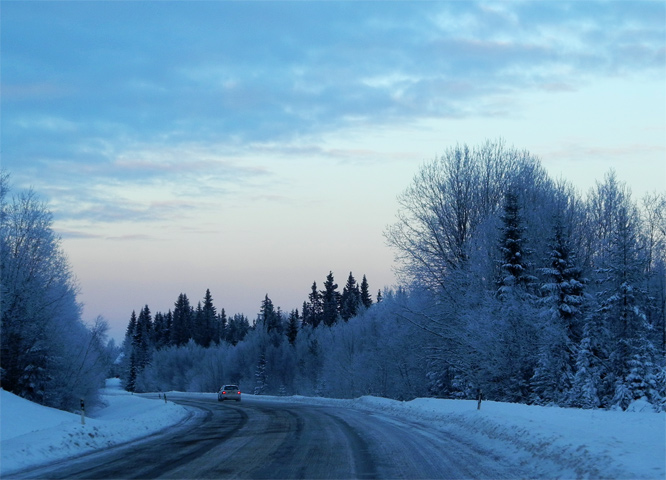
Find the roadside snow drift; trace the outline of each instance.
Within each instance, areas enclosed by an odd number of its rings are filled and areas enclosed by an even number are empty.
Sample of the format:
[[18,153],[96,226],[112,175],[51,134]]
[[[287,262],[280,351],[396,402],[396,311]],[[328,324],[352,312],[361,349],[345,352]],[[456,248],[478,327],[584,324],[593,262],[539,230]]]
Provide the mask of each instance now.
[[141,438],[183,421],[190,414],[185,408],[170,402],[141,398],[122,391],[117,379],[109,379],[101,397],[107,406],[92,413],[92,418],[85,418],[85,425],[81,425],[81,416],[36,404],[0,389],[0,476],[24,468],[62,459]]
[[666,479],[666,414],[653,412],[649,405],[634,412],[577,409],[491,402],[483,402],[479,411],[475,401],[423,398],[404,403],[369,397],[358,399],[359,408],[366,408],[374,412],[381,411],[404,418],[409,417],[422,422],[436,422],[452,432],[462,432],[479,443],[484,443],[508,456],[539,464],[538,470],[548,477],[565,478]]

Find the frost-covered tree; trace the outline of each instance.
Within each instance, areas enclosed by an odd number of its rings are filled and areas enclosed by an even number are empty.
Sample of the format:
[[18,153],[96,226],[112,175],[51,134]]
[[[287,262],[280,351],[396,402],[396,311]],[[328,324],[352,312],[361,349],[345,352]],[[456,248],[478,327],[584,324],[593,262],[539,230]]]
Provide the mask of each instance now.
[[0,330],[0,377],[3,389],[37,402],[62,409],[75,409],[81,397],[93,403],[107,369],[103,322],[92,328],[86,327],[81,320],[81,310],[76,298],[78,289],[60,241],[52,226],[52,216],[45,203],[41,202],[34,191],[21,192],[9,198],[9,175],[0,171]]
[[532,252],[526,247],[525,234],[526,230],[523,224],[518,196],[512,187],[506,194],[503,208],[500,245],[501,256],[499,262],[498,295],[502,298],[506,298],[512,295],[518,295],[524,298],[523,294],[531,293],[532,287],[536,279],[530,272],[531,265],[528,261],[528,257]]
[[470,241],[482,223],[501,208],[504,194],[520,169],[532,169],[537,160],[528,153],[505,145],[502,140],[488,142],[476,147],[461,145],[448,149],[441,157],[423,165],[406,191],[398,197],[399,207],[396,223],[387,229],[385,235],[389,244],[394,247],[400,277],[407,283],[417,282],[430,287],[445,288],[450,272],[462,267],[468,259]]
[[266,357],[265,353],[262,353],[259,358],[256,366],[255,375],[254,373],[255,381],[254,394],[257,395],[264,394],[268,388],[268,377],[266,369],[267,365]]
[[641,232],[642,226],[639,213],[626,186],[618,181],[614,172],[610,172],[589,194],[589,226],[590,244],[593,251],[591,261],[594,274],[597,314],[607,336],[602,339],[605,349],[600,359],[607,367],[604,383],[599,390],[601,405],[625,408],[633,401],[646,395],[645,379],[638,376],[654,378],[659,375],[663,364],[663,356],[653,347],[651,332],[654,326],[646,313],[650,301],[646,287],[646,275],[650,261]]
[[570,229],[564,223],[563,215],[559,214],[554,220],[553,235],[550,246],[549,266],[540,269],[546,280],[541,287],[542,298],[540,299],[542,324],[539,333],[539,351],[536,370],[532,380],[532,402],[537,403],[550,403],[565,404],[572,386],[576,362],[577,349],[582,337],[583,309],[586,300],[581,268],[577,265],[575,253],[572,248],[570,237]]

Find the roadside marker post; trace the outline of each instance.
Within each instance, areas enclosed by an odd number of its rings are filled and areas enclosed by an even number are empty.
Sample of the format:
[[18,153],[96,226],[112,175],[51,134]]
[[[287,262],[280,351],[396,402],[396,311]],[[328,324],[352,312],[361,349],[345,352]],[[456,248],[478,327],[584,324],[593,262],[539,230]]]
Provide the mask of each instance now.
[[81,424],[84,425],[85,425],[85,406],[84,399],[82,399],[80,400],[81,412]]

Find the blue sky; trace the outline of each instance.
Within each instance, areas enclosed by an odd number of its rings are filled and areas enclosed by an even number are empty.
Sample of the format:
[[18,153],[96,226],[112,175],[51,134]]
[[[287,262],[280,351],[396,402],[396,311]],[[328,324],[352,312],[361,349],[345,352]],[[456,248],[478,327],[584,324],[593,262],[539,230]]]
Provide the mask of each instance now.
[[397,195],[406,188],[419,166],[457,143],[476,144],[499,137],[540,157],[552,176],[568,179],[584,193],[612,167],[637,195],[663,187],[666,176],[666,4],[662,2],[566,2],[556,1],[476,2],[338,2],[334,1],[194,2],[24,2],[5,0],[1,4],[2,162],[17,188],[32,186],[49,202],[63,245],[81,285],[85,320],[101,314],[111,322],[114,336],[120,337],[132,310],[148,304],[153,311],[170,309],[181,291],[197,302],[210,287],[216,306],[254,318],[265,293],[286,310],[300,307],[314,279],[320,284],[331,269],[342,286],[350,270],[360,279],[365,273],[373,291],[394,283],[391,253],[381,234],[394,219]]

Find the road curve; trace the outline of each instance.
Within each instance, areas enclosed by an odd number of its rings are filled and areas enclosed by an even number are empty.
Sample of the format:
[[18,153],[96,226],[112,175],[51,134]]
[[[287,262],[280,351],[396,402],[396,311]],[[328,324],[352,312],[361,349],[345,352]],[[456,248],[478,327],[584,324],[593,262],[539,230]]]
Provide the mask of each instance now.
[[211,397],[173,396],[169,399],[183,405],[196,408],[196,418],[179,428],[138,442],[35,469],[18,472],[5,478],[77,478],[94,479],[167,478],[182,479],[189,478],[210,479],[214,478],[289,479],[357,478],[362,479],[385,478],[512,478],[530,476],[528,472],[522,472],[490,452],[427,425],[390,417],[373,415],[352,409],[327,406],[316,406],[286,401],[267,401],[259,397],[246,396],[241,403],[219,403]]

